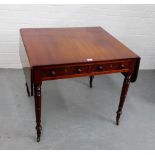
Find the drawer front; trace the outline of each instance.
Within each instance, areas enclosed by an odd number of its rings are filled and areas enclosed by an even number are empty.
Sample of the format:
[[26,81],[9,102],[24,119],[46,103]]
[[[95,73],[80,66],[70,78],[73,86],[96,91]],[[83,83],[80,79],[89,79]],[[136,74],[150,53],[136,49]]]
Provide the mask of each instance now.
[[129,71],[130,67],[130,61],[121,61],[119,62],[114,62],[100,63],[84,65],[85,66],[80,65],[74,66],[50,67],[43,68],[41,73],[42,78],[47,80],[48,79],[67,78],[65,77],[88,76],[90,74],[103,74],[107,72],[113,73],[114,72],[125,72]]
[[128,62],[116,62],[112,63],[105,63],[101,64],[103,63],[99,64],[96,64],[92,66],[92,72],[97,72],[112,71],[121,71],[122,69],[122,71],[126,69],[129,69],[130,65],[130,63]]
[[84,74],[88,72],[88,66],[73,66],[69,67],[64,67],[60,68],[62,67],[51,68],[47,68],[42,71],[42,76],[45,77],[56,77],[69,75]]

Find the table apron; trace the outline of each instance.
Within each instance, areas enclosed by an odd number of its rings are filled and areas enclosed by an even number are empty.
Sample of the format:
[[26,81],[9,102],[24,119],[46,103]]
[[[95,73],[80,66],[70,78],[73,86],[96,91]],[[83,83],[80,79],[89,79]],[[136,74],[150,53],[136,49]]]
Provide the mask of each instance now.
[[106,74],[117,73],[126,73],[130,72],[131,73],[133,71],[134,63],[131,63],[133,62],[128,60],[126,61],[122,61],[107,63],[96,63],[89,65],[91,64],[83,64],[85,65],[80,64],[76,65],[56,66],[46,67],[40,68],[40,76],[42,80],[42,81],[60,79],[71,78],[78,77],[89,76]]

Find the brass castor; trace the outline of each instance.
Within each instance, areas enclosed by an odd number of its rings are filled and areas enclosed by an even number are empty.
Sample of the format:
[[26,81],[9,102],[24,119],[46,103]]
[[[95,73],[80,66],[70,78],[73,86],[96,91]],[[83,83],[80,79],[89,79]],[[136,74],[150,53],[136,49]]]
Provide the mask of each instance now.
[[41,125],[37,126],[36,125],[37,135],[37,142],[40,142],[41,133],[42,127]]

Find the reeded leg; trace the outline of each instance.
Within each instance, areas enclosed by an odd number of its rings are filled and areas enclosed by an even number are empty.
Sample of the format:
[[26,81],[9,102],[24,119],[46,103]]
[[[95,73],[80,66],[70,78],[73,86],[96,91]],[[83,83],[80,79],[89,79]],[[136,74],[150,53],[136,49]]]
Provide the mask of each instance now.
[[31,96],[29,90],[27,83],[25,83],[28,96],[30,97]]
[[92,88],[92,84],[94,77],[95,76],[90,76],[90,88]]
[[41,84],[36,84],[38,85],[34,85],[34,89],[35,99],[35,107],[36,119],[36,123],[37,137],[37,142],[41,141],[40,140],[41,132],[42,129],[41,124]]
[[116,120],[116,125],[119,125],[119,120],[122,113],[122,111],[125,100],[128,90],[130,82],[130,77],[132,76],[128,75],[125,75],[125,78],[123,83],[122,90],[120,98],[120,100],[117,112],[115,113],[117,113]]

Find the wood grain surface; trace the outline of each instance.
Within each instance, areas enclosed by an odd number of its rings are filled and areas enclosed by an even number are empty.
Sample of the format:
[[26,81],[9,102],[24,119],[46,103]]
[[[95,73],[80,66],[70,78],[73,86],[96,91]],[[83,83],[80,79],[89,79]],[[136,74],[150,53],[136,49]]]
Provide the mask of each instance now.
[[64,64],[81,63],[85,63],[91,61],[103,61],[116,60],[133,58],[137,58],[138,56],[128,48],[124,45],[103,29],[100,27],[77,27],[75,28],[24,28],[20,30],[23,41],[28,57],[31,66],[38,66],[51,65]]

